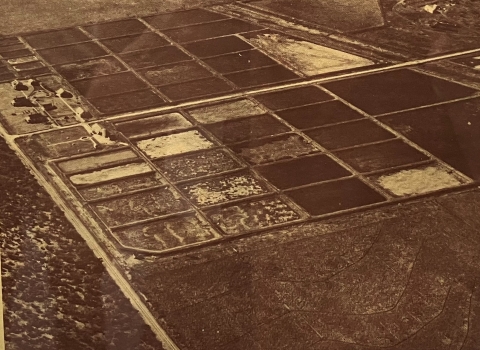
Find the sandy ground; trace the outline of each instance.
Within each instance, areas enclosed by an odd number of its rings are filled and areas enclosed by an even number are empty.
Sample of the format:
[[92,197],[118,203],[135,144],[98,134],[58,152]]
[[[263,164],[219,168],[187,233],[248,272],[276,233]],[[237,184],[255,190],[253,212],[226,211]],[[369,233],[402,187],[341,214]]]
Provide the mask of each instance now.
[[228,0],[1,0],[0,5],[0,35],[8,35],[16,33],[55,28],[59,28],[76,25],[136,16],[141,16],[163,12],[223,3],[232,2]]

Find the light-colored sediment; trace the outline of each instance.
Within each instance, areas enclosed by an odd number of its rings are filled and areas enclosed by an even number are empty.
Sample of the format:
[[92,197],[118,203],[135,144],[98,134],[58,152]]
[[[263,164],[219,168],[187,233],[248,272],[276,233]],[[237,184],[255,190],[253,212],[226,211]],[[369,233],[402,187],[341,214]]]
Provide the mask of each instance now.
[[184,153],[186,152],[210,148],[214,146],[212,142],[208,140],[196,130],[193,130],[185,132],[143,140],[137,142],[137,146],[149,157],[153,159],[171,155]]
[[262,109],[253,102],[249,100],[244,99],[241,100],[230,102],[194,109],[189,111],[189,114],[201,123],[212,123],[244,117],[258,115],[266,113]]
[[442,189],[458,186],[462,184],[458,177],[444,169],[436,166],[430,166],[422,169],[416,169],[404,170],[391,174],[381,176],[377,179],[377,183],[382,187],[397,196],[405,196],[426,193]]
[[146,164],[144,163],[133,163],[131,164],[123,165],[111,168],[104,169],[84,174],[80,174],[74,175],[70,177],[71,182],[76,185],[84,185],[97,183],[105,181],[113,180],[129,176],[137,175],[147,173],[153,170]]
[[290,38],[280,34],[261,34],[256,37],[249,39],[250,43],[267,53],[273,57],[307,76],[311,76],[372,65],[373,62],[365,58],[354,55],[330,48],[309,42]]

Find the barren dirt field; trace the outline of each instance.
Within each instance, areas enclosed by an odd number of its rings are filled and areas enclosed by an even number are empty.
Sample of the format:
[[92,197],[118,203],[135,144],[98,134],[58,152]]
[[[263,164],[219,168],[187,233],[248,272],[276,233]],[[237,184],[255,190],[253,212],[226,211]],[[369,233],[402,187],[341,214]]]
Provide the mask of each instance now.
[[6,14],[0,22],[0,36],[15,33],[57,28],[88,23],[92,23],[141,15],[147,15],[187,8],[231,2],[231,0],[164,0],[160,1],[142,0],[117,0],[113,1],[97,0],[36,0],[32,1],[26,0],[2,0],[0,7],[0,13]]

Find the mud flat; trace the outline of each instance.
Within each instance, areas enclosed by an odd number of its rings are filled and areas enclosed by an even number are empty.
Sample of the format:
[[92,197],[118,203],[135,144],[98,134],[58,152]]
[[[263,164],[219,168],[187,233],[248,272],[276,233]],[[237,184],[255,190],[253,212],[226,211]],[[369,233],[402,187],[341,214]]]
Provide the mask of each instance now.
[[122,122],[115,122],[115,128],[129,138],[136,137],[140,138],[163,132],[190,127],[193,125],[179,113],[171,113],[162,115]]
[[138,250],[146,250],[160,252],[165,250],[208,241],[217,238],[221,236],[213,230],[211,226],[194,215],[185,215],[161,220],[146,224],[130,227],[123,229],[114,230],[113,234],[123,246]]
[[101,201],[94,204],[95,209],[108,226],[112,227],[165,215],[180,212],[189,209],[188,204],[177,194],[169,188],[160,188],[154,190],[132,194],[128,194],[119,198]]
[[232,200],[250,196],[262,194],[268,192],[268,189],[262,181],[254,177],[253,174],[245,173],[238,173],[240,174],[226,175],[220,178],[213,178],[211,179],[184,185],[181,185],[180,188],[194,203],[200,206],[212,205]]
[[23,149],[28,150],[29,153],[45,159],[67,157],[95,151],[97,144],[91,139],[91,135],[82,126],[76,126],[76,127],[50,131],[45,133],[26,136],[17,139],[16,141]]
[[116,167],[110,168],[106,168],[99,170],[91,172],[83,173],[71,176],[70,181],[75,185],[87,185],[109,181],[115,180],[121,178],[133,176],[148,173],[153,171],[149,165],[145,163],[129,163],[131,164],[121,165]]
[[170,65],[164,65],[160,67],[153,67],[142,70],[138,72],[145,77],[151,84],[158,86],[181,83],[204,78],[211,77],[212,73],[204,67],[197,63],[192,61],[188,61]]
[[173,155],[215,147],[214,144],[205,137],[197,130],[190,130],[192,131],[187,131],[139,141],[137,143],[138,148],[144,152],[149,157],[153,159]]
[[375,63],[368,59],[337,50],[309,42],[296,39],[277,33],[263,33],[256,36],[251,35],[246,38],[252,45],[266,52],[272,57],[306,76],[312,76],[344,70],[348,70],[372,65]]
[[395,196],[408,196],[422,194],[432,192],[441,189],[445,189],[458,186],[465,183],[465,180],[454,174],[453,172],[438,165],[431,165],[427,166],[414,168],[409,168],[394,172],[390,172],[386,174],[378,175],[372,178],[372,180],[384,189]]
[[165,183],[159,174],[142,174],[120,179],[115,179],[103,184],[79,188],[78,191],[85,200],[95,200],[116,195],[135,191],[158,186]]
[[233,145],[230,147],[238,154],[251,164],[261,164],[285,159],[297,157],[320,151],[315,146],[299,135],[295,134],[286,134],[284,135],[251,142],[247,142]]
[[70,80],[76,80],[118,73],[127,70],[119,61],[112,57],[103,57],[101,58],[84,61],[59,65],[54,68],[67,79]]
[[228,235],[235,235],[244,233],[263,228],[271,227],[276,225],[301,219],[302,215],[295,210],[281,198],[272,198],[246,201],[238,204],[222,206],[221,208],[209,211],[208,214],[212,221],[217,224],[222,231]]
[[191,179],[208,175],[212,175],[237,169],[241,167],[238,161],[232,158],[230,154],[224,150],[220,149],[214,149],[176,157],[171,157],[158,160],[154,162],[171,180],[176,182]]
[[63,161],[62,161],[57,164],[62,171],[66,173],[75,173],[84,172],[102,167],[110,166],[118,163],[132,161],[138,159],[138,157],[132,150],[128,149],[118,150],[119,151],[108,152],[90,156]]
[[204,107],[188,110],[188,113],[199,122],[207,124],[225,121],[238,118],[259,115],[263,114],[266,112],[252,101],[243,99],[245,100],[240,100]]

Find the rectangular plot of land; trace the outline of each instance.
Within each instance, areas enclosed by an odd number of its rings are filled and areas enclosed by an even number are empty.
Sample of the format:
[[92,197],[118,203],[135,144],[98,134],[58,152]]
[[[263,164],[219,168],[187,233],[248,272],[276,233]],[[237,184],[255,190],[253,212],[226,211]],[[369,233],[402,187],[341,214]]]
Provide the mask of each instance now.
[[37,57],[32,55],[33,56],[29,56],[17,58],[8,59],[7,62],[8,64],[12,65],[16,65],[26,63],[39,61]]
[[42,49],[71,44],[82,42],[90,40],[85,34],[76,28],[67,28],[69,29],[58,30],[49,32],[33,34],[24,36],[25,40],[35,49]]
[[268,187],[260,180],[256,178],[253,174],[246,172],[225,175],[197,182],[181,185],[178,187],[191,201],[200,206],[208,206],[246,197],[257,195],[269,192]]
[[11,73],[11,72],[8,68],[8,67],[0,65],[0,74],[4,74]]
[[103,23],[82,27],[87,31],[94,36],[100,39],[123,36],[140,33],[147,30],[144,24],[139,21],[135,19],[126,19],[128,20],[117,21],[113,22]]
[[147,32],[144,33],[116,38],[102,40],[101,42],[111,50],[116,53],[123,53],[140,50],[150,49],[158,47],[171,45],[168,41],[155,33]]
[[385,201],[384,197],[356,178],[314,185],[286,192],[286,194],[307,211],[310,215],[319,215],[331,213],[349,209],[356,208]]
[[245,99],[223,103],[192,109],[187,112],[200,123],[209,123],[207,124],[218,122],[235,119],[239,118],[264,114],[266,112],[252,101]]
[[23,70],[18,72],[18,76],[23,79],[26,78],[34,78],[43,75],[51,74],[51,72],[48,67],[43,67],[41,68],[34,69],[28,70]]
[[[57,157],[72,156],[94,151],[96,146],[91,139],[86,139],[82,140],[74,140],[74,141],[55,144],[50,145],[48,148],[49,153]],[[67,125],[65,119],[63,121],[64,124],[60,123],[58,124]]]
[[176,63],[172,65],[166,65],[159,67],[153,67],[137,71],[151,83],[158,86],[180,83],[209,77],[213,75],[211,72],[196,62],[192,61],[185,61],[187,62]]
[[107,52],[100,46],[93,42],[87,42],[83,43],[40,50],[36,51],[48,62],[53,65],[66,63],[78,61],[107,55]]
[[430,159],[427,156],[400,140],[394,140],[378,144],[360,147],[336,152],[335,154],[344,161],[360,172],[366,172],[373,171],[424,161]]
[[289,109],[275,112],[277,115],[295,127],[300,129],[304,129],[338,123],[365,118],[363,115],[339,101],[330,101],[321,103],[298,107],[296,107]]
[[254,36],[250,35],[247,40],[254,46],[260,49],[277,60],[291,67],[306,76],[312,76],[345,70],[349,70],[372,65],[373,62],[365,58],[303,40],[277,33],[260,33]]
[[280,189],[284,189],[302,186],[308,184],[346,177],[352,174],[326,155],[321,154],[308,157],[299,158],[283,162],[275,163],[256,168],[257,171],[276,187]]
[[15,74],[14,76],[13,72],[7,71],[3,73],[0,73],[0,82],[9,82],[15,79]]
[[39,134],[42,140],[42,144],[47,145],[66,142],[73,140],[80,139],[84,137],[90,136],[86,129],[80,126],[65,129],[57,130],[46,132]]
[[281,65],[276,65],[278,66],[273,66],[262,68],[241,72],[233,73],[225,75],[226,79],[227,78],[240,88],[254,87],[256,86],[267,85],[292,80],[299,79],[299,76],[294,73]]
[[208,11],[201,9],[194,9],[190,10],[161,14],[145,18],[145,21],[156,28],[161,30],[166,29],[186,26],[199,23],[216,21],[229,18],[225,16],[217,13]]
[[126,111],[135,111],[160,106],[166,104],[164,100],[150,90],[143,90],[141,91],[136,91],[120,94],[99,98],[89,99],[89,102],[91,102],[99,112],[107,114],[112,113],[116,113]]
[[14,70],[17,71],[21,71],[32,70],[42,68],[46,66],[40,61],[33,61],[35,62],[31,62],[20,64],[13,66]]
[[214,175],[223,172],[239,169],[242,166],[228,154],[225,150],[219,149],[214,149],[187,155],[172,157],[156,161],[154,162],[168,178],[175,182],[208,175]]
[[99,58],[90,60],[66,64],[54,67],[55,69],[67,79],[70,80],[76,80],[101,76],[117,73],[127,70],[116,58],[109,56],[107,57]]
[[302,137],[296,134],[289,134],[270,138],[261,140],[242,143],[230,146],[236,153],[247,161],[252,164],[262,164],[284,159],[294,158],[320,151],[318,149]]
[[369,179],[374,183],[396,197],[405,197],[422,194],[459,186],[469,182],[454,172],[444,168],[437,164],[431,164],[424,166],[404,169],[372,176]]
[[10,37],[8,38],[4,38],[0,39],[0,48],[1,46],[5,46],[19,44],[22,42],[16,37]]
[[249,50],[251,51],[246,51],[224,55],[206,59],[203,61],[216,70],[221,73],[229,73],[246,70],[275,65],[278,63],[272,59],[264,54],[256,50]]
[[70,180],[75,186],[90,185],[105,182],[132,176],[148,173],[153,171],[149,165],[145,163],[128,163],[130,164],[121,165],[109,168],[87,172],[71,176]]
[[239,33],[258,30],[263,28],[256,25],[236,19],[228,19],[226,20],[189,26],[176,29],[164,30],[163,33],[170,37],[173,40],[181,43],[194,41],[229,35]]
[[21,49],[19,50],[11,51],[0,53],[0,58],[7,59],[17,58],[22,57],[28,56],[32,54],[30,50],[26,49]]
[[142,140],[136,143],[138,148],[150,158],[154,159],[172,155],[174,155],[194,151],[211,148],[215,146],[215,144],[209,140],[197,130],[192,130],[159,137]]
[[146,83],[139,79],[132,72],[126,72],[113,75],[90,78],[72,82],[72,84],[84,97],[91,98],[101,97],[114,94],[118,94],[142,89],[147,87]]
[[173,248],[185,246],[210,240],[221,237],[208,223],[194,215],[183,215],[156,221],[141,225],[116,230],[112,233],[120,242],[121,244],[130,248],[154,251],[162,251]]
[[85,200],[95,200],[108,197],[115,195],[126,193],[161,185],[164,184],[160,175],[154,173],[150,174],[138,175],[137,176],[120,179],[92,187],[79,188],[78,191]]
[[105,223],[110,227],[120,226],[125,224],[183,211],[189,209],[188,203],[168,187],[166,188],[160,188],[149,191],[132,194],[128,194],[122,197],[107,200],[93,204],[95,210]]
[[236,36],[227,36],[218,38],[210,39],[194,42],[187,44],[183,45],[186,49],[198,57],[203,58],[241,51],[253,49],[251,45]]
[[117,151],[94,155],[86,157],[79,158],[60,162],[56,165],[65,173],[81,172],[90,170],[115,164],[116,163],[125,162],[134,160],[138,158],[136,154],[132,150],[128,149],[125,149]]
[[389,115],[380,118],[381,122],[392,128],[435,156],[466,175],[476,180],[480,180],[480,164],[478,156],[480,152],[480,125],[478,121],[478,113],[480,106],[480,98],[456,102]]
[[27,136],[18,142],[25,147],[27,153],[35,154],[39,152],[51,159],[76,155],[95,151],[95,146],[96,146],[90,138],[90,134],[83,127],[77,126],[78,127],[67,128],[50,131]]
[[163,47],[147,50],[122,54],[121,57],[126,63],[135,68],[144,68],[168,64],[178,62],[184,61],[191,60],[191,57],[190,57],[182,51],[176,47],[172,46]]
[[182,101],[210,95],[217,95],[228,92],[233,90],[234,88],[225,81],[216,77],[215,77],[214,77],[177,84],[167,85],[159,87],[160,91],[173,101]]
[[472,95],[478,92],[474,89],[442,79],[405,69],[398,70],[327,83],[323,84],[327,89],[371,115],[375,115],[398,111],[432,104],[451,100]]
[[95,150],[96,145],[90,138],[90,134],[82,127],[78,126],[75,127],[51,131],[38,134],[31,136],[32,143],[32,147],[41,148],[52,158],[66,157],[93,151]]
[[15,51],[25,49],[25,47],[23,43],[19,43],[17,44],[5,46],[0,46],[0,54],[7,52]]
[[332,150],[360,145],[395,138],[396,136],[373,122],[369,120],[361,120],[342,124],[318,128],[306,131],[305,134],[327,149]]
[[294,221],[302,218],[302,214],[298,212],[289,204],[280,197],[268,198],[243,202],[232,205],[228,205],[206,212],[209,217],[222,231],[228,235],[237,235],[264,228],[272,227],[277,225]]
[[255,95],[254,98],[260,102],[268,108],[275,111],[295,107],[332,100],[335,98],[314,86],[306,86],[308,87],[303,87],[284,90],[263,94]]
[[128,121],[115,123],[115,128],[126,136],[129,137],[140,137],[145,136],[145,137],[162,132],[190,127],[193,125],[179,113],[170,113],[167,114]]
[[250,140],[254,140],[258,138],[283,133],[291,130],[288,127],[270,115],[262,115],[258,116],[255,116],[210,124],[204,126],[219,139],[226,144],[241,142]]

